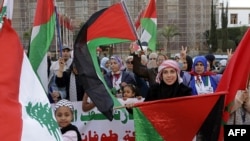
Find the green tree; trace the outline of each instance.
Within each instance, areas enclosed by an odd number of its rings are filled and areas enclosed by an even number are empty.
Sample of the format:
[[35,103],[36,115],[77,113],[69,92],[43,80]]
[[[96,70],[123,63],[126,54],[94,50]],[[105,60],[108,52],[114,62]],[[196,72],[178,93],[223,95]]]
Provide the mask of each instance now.
[[221,32],[222,40],[222,44],[221,48],[222,46],[221,50],[223,51],[227,51],[225,50],[228,49],[228,31],[227,27],[228,23],[228,1],[227,3],[225,11],[224,8],[224,4],[222,5],[221,16],[222,29]]
[[178,32],[178,31],[177,27],[173,25],[168,25],[170,26],[165,26],[161,29],[158,31],[160,35],[161,35],[166,38],[166,43],[167,41],[166,46],[167,44],[166,48],[166,52],[168,51],[168,47],[170,47],[170,41],[173,37],[182,35]]
[[215,52],[217,50],[218,46],[217,36],[216,29],[217,29],[216,20],[215,9],[213,4],[213,0],[212,0],[211,7],[211,24],[209,37],[209,41],[210,53]]

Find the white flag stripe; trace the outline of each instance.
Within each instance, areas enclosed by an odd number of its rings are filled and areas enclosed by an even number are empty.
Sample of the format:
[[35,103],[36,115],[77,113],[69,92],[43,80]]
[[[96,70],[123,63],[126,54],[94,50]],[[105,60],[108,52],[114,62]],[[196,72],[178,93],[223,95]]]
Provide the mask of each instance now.
[[31,41],[30,43],[32,43],[33,39],[36,37],[40,30],[40,26],[35,26],[32,28]]
[[48,92],[48,86],[47,88],[48,84],[48,78],[47,69],[48,67],[47,56],[46,54],[43,58],[43,59],[38,68],[37,73],[40,78],[40,81],[44,87],[45,92]]
[[13,13],[13,0],[4,0],[4,2],[3,7],[7,7],[6,12],[7,16],[6,14],[7,18],[8,19],[12,19]]
[[[21,140],[25,141],[29,140],[32,141],[36,140],[37,141],[56,141],[55,137],[49,133],[47,128],[43,124],[43,126],[36,120],[30,117],[27,112],[26,108],[30,102],[34,105],[38,103],[42,103],[43,105],[47,104],[51,107],[45,92],[42,86],[34,72],[28,59],[25,53],[24,54],[24,55],[21,74],[20,81],[20,85],[19,92],[20,90],[19,97],[19,102],[21,103],[22,107],[22,113],[23,127],[22,136]],[[54,114],[53,116],[54,120],[55,120]]]

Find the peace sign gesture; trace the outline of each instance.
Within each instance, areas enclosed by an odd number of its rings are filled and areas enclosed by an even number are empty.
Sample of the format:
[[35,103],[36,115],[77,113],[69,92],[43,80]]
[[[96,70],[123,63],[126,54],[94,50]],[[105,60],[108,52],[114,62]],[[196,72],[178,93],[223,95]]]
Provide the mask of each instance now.
[[233,55],[232,50],[233,49],[227,49],[228,61],[232,58]]
[[180,55],[181,59],[185,59],[186,58],[187,50],[187,45],[186,47],[182,46],[182,48],[180,52]]

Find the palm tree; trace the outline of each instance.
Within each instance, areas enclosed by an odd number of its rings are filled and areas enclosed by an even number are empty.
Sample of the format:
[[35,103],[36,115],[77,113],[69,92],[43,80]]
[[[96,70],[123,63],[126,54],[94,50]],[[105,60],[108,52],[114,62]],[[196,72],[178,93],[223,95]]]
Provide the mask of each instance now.
[[177,27],[173,25],[168,25],[170,26],[165,26],[161,29],[159,30],[159,34],[165,37],[167,41],[166,51],[166,53],[169,46],[170,46],[170,42],[171,38],[175,37],[176,36],[180,36],[181,35],[178,31]]

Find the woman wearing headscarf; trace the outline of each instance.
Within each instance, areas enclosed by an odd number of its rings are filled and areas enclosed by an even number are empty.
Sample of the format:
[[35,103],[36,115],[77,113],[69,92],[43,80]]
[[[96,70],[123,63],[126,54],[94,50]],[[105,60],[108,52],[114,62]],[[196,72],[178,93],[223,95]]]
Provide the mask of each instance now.
[[100,68],[103,69],[104,73],[105,74],[110,71],[110,69],[109,58],[107,57],[103,57],[100,62]]
[[121,86],[122,87],[128,84],[132,84],[136,86],[136,82],[134,78],[131,74],[131,73],[124,71],[124,67],[125,69],[122,59],[118,56],[112,56],[110,59],[110,67],[111,71],[104,75],[104,78],[109,88],[113,90],[111,91],[115,94],[121,90]]
[[190,72],[192,69],[193,61],[192,57],[191,57],[187,55],[186,56],[182,63],[183,65],[182,64],[182,69],[180,70]]
[[215,61],[215,56],[212,54],[209,54],[205,55],[205,57],[209,63],[210,66],[208,67],[211,69],[206,71],[212,71],[216,70],[215,65],[214,67]]
[[187,47],[182,46],[182,48],[180,54],[180,58],[178,62],[179,64],[179,66],[181,70],[180,75],[183,79],[183,84],[186,84],[184,85],[189,86],[189,84],[191,79],[191,75],[189,73],[191,70],[192,69],[193,61],[192,57],[188,56],[187,53]]
[[191,79],[191,75],[189,73],[191,72],[193,63],[192,57],[191,57],[187,55],[186,56],[185,58],[181,60],[182,65],[180,75],[183,79],[183,84],[186,84],[184,85],[189,86],[190,81]]
[[192,89],[182,83],[183,81],[181,77],[180,76],[180,70],[179,66],[177,62],[173,60],[164,60],[158,68],[158,72],[156,77],[156,81],[157,83],[151,86],[149,90],[149,92],[145,100],[146,101],[156,100],[163,99],[178,97],[184,96],[188,96],[192,94]]
[[207,69],[207,59],[203,56],[197,56],[194,61],[192,68],[192,71],[190,72],[191,76],[191,80],[189,85],[192,89],[192,91],[193,95],[204,94],[216,92],[215,91],[219,82],[221,78],[221,74],[216,74],[208,70]]

